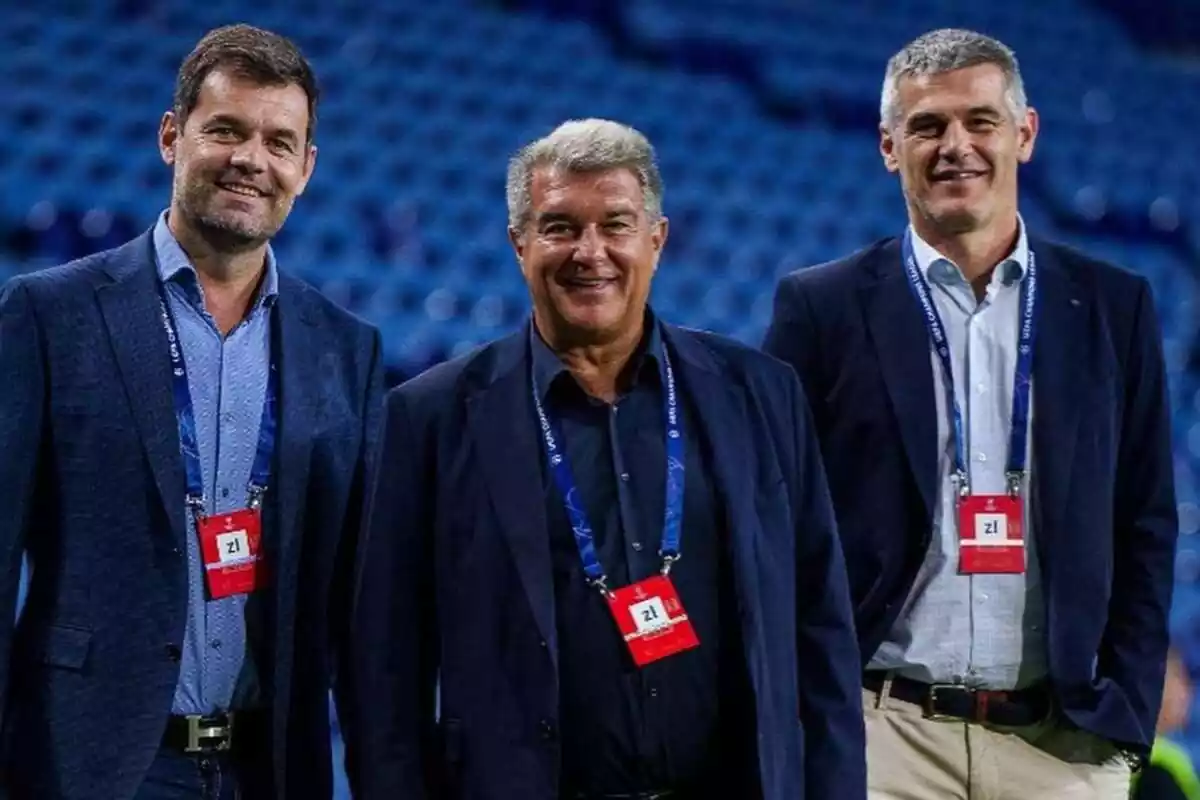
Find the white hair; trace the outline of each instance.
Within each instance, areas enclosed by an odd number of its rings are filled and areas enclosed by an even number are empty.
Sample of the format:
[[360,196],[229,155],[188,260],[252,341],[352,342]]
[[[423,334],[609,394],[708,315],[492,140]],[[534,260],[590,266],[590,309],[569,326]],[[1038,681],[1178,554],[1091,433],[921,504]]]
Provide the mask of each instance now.
[[900,80],[905,77],[937,74],[984,64],[991,64],[1001,68],[1005,79],[1005,101],[1014,119],[1019,120],[1024,116],[1027,106],[1027,99],[1016,56],[1011,49],[998,40],[973,31],[960,29],[940,29],[925,34],[909,43],[889,60],[881,94],[880,113],[881,123],[887,128],[892,128],[898,121],[898,96]]
[[663,186],[652,145],[643,134],[629,126],[603,119],[583,119],[564,122],[549,134],[523,147],[510,161],[507,174],[506,191],[509,225],[519,231],[528,221],[532,210],[531,183],[535,168],[548,165],[570,172],[598,172],[621,168],[629,169],[637,178],[642,188],[646,215],[657,220],[662,214]]

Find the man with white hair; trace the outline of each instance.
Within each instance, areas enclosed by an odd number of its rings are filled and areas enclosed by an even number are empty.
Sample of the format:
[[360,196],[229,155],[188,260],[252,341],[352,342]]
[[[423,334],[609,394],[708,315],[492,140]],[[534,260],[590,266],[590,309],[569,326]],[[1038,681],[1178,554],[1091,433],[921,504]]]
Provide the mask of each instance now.
[[350,774],[357,798],[377,800],[449,795],[477,800],[625,799],[862,800],[866,797],[859,666],[844,568],[809,412],[793,370],[738,342],[669,325],[647,307],[650,285],[668,232],[651,144],[637,131],[612,121],[571,121],[521,150],[509,166],[508,199],[511,240],[533,302],[532,319],[516,333],[421,375],[388,395],[382,445],[362,545],[351,643],[355,706],[347,727]]
[[1162,690],[1177,527],[1165,376],[1158,323],[1146,280],[1029,233],[1018,213],[1017,171],[1033,154],[1039,119],[1026,100],[1016,59],[1004,44],[963,30],[938,30],[909,43],[888,64],[881,101],[881,152],[887,170],[899,174],[910,221],[903,234],[831,263],[798,271],[781,281],[764,349],[794,365],[812,404],[847,562],[862,655],[870,795],[879,798],[1125,798],[1131,775],[1150,748]]

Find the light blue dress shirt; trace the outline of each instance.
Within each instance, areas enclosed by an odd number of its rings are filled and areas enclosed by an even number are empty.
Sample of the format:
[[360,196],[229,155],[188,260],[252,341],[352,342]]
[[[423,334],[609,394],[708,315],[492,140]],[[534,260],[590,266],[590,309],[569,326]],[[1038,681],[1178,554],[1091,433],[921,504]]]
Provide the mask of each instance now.
[[[952,409],[948,406],[941,363],[930,345],[935,388],[940,489],[934,515],[932,543],[897,622],[867,668],[893,670],[898,675],[926,682],[949,682],[1001,690],[1027,687],[1047,675],[1044,601],[1030,512],[1029,470],[1022,487],[1025,515],[1026,573],[1015,575],[962,575],[958,573],[959,540],[955,483]],[[1018,340],[1020,286],[1028,267],[1028,244],[1023,221],[1014,251],[995,268],[983,299],[979,301],[960,269],[912,232],[914,255],[930,286],[950,344],[955,395],[963,415],[967,467],[973,493],[1004,493]],[[1030,465],[1036,470],[1031,434],[1037,399],[1033,399],[1028,437]]]
[[[246,319],[224,337],[206,308],[196,270],[170,231],[164,211],[154,228],[153,239],[159,277],[166,289],[167,301],[182,348],[195,418],[207,514],[224,513],[247,507],[247,486],[255,455],[269,371],[272,307],[278,294],[278,279],[274,256],[268,247],[265,274],[260,293]],[[252,708],[261,703],[258,675],[248,642],[248,595],[236,595],[218,600],[208,600],[197,532],[187,509],[188,612],[180,673],[171,710],[177,714],[206,714],[220,710]]]

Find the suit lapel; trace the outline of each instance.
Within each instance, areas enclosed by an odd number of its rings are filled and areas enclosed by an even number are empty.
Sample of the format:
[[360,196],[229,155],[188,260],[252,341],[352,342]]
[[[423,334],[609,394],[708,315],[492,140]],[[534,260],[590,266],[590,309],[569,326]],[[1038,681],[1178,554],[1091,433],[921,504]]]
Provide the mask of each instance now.
[[1034,346],[1033,383],[1033,466],[1034,511],[1038,516],[1037,530],[1055,530],[1060,512],[1067,506],[1067,494],[1082,404],[1079,399],[1089,382],[1083,365],[1088,363],[1088,345],[1087,326],[1090,312],[1085,295],[1053,256],[1049,247],[1032,244],[1037,261],[1038,277],[1037,337]]
[[274,672],[271,676],[274,699],[274,733],[277,739],[285,738],[290,714],[291,678],[295,634],[294,629],[299,560],[304,534],[303,523],[313,435],[318,423],[316,406],[320,399],[319,343],[315,341],[317,332],[304,296],[308,287],[281,274],[278,299],[272,314],[272,352],[278,357],[279,383],[277,440],[267,507],[274,510],[275,524],[263,532],[278,556],[272,556],[274,571]]
[[[771,537],[764,534],[756,496],[765,487],[759,486],[759,456],[754,449],[753,418],[746,386],[733,379],[707,347],[686,331],[664,324],[664,336],[673,356],[678,355],[679,379],[690,408],[695,410],[701,440],[708,444],[713,483],[724,510],[741,632],[744,661],[755,697],[755,716],[760,726],[767,725],[777,709],[771,707],[782,694],[776,691],[780,665],[771,655],[772,644],[764,640],[773,616],[764,606],[765,598],[775,596],[779,588],[768,583],[770,571],[763,566],[786,556],[771,549]],[[772,749],[788,747],[788,743],[774,742],[761,756],[759,768],[764,780]],[[786,537],[787,546],[790,555],[790,536]]]
[[901,267],[899,249],[898,245],[883,250],[876,274],[861,288],[861,299],[869,333],[875,347],[887,392],[909,462],[927,513],[931,515],[935,506],[938,485],[936,408],[934,393],[934,375],[928,333]]
[[475,444],[478,462],[502,531],[511,551],[520,579],[542,637],[548,644],[557,670],[557,644],[552,571],[548,525],[545,514],[542,478],[539,467],[541,460],[532,407],[526,328],[497,344],[497,374],[491,383],[468,399],[468,430]]
[[179,442],[178,424],[172,400],[170,367],[165,333],[161,322],[157,279],[150,235],[145,234],[116,251],[109,260],[108,271],[113,281],[97,288],[97,298],[147,460],[165,508],[177,546],[184,547],[187,526],[184,510],[186,488]]
[[[763,627],[758,564],[772,555],[764,549],[756,502],[758,470],[750,432],[742,422],[748,418],[745,388],[717,369],[710,353],[677,329],[669,339],[680,356],[679,381],[696,414],[701,440],[708,444],[711,457],[708,462],[717,495],[721,498],[730,543],[729,554],[733,569],[735,593],[742,621],[743,651],[756,696],[760,698],[770,697],[763,644],[756,636]],[[683,550],[686,557],[686,530]]]
[[290,579],[297,566],[297,557],[303,532],[301,523],[305,504],[313,434],[318,422],[316,405],[319,401],[321,390],[318,363],[320,349],[314,340],[315,328],[304,299],[305,287],[281,275],[279,294],[272,321],[272,349],[278,356],[280,395],[277,408],[279,416],[278,437],[272,478],[277,496],[278,528],[275,532],[279,575],[279,609],[293,608],[295,581]]
[[681,329],[663,324],[664,338],[674,354],[678,356],[680,381],[697,415],[702,440],[708,443],[711,451],[713,476],[720,495],[724,498],[728,526],[734,541],[739,543],[734,552],[754,553],[754,534],[759,529],[752,501],[755,491],[755,458],[749,436],[728,434],[741,428],[734,423],[747,418],[745,391],[740,384],[730,382],[717,366],[711,353]]

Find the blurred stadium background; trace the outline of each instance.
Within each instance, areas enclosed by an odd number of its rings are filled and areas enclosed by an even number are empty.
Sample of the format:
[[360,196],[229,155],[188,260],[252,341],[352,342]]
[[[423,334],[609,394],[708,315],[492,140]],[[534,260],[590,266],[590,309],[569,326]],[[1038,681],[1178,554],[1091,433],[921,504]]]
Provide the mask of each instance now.
[[[907,41],[932,27],[969,27],[996,36],[1015,48],[1043,127],[1034,162],[1022,172],[1022,214],[1031,227],[1143,273],[1152,282],[1160,310],[1172,388],[1181,537],[1174,623],[1177,641],[1194,673],[1200,672],[1200,568],[1196,471],[1200,454],[1200,350],[1197,346],[1196,292],[1200,257],[1200,2],[1156,0],[1142,7],[1126,0],[1015,0],[1005,3],[940,0],[436,0],[340,0],[163,2],[53,0],[42,5],[5,3],[0,29],[0,279],[114,245],[145,229],[168,201],[171,178],[154,145],[160,115],[170,104],[174,75],[182,58],[208,28],[241,20],[293,36],[313,62],[324,91],[317,135],[320,153],[315,177],[275,245],[282,264],[382,328],[393,383],[512,328],[528,310],[525,288],[505,242],[505,160],[517,147],[569,117],[604,116],[631,123],[648,134],[659,150],[673,232],[653,291],[656,308],[667,318],[758,343],[768,321],[774,281],[786,271],[832,258],[900,230],[905,221],[898,185],[884,170],[876,151],[879,88],[886,59]],[[1179,735],[1194,753],[1200,751],[1200,723]]]

